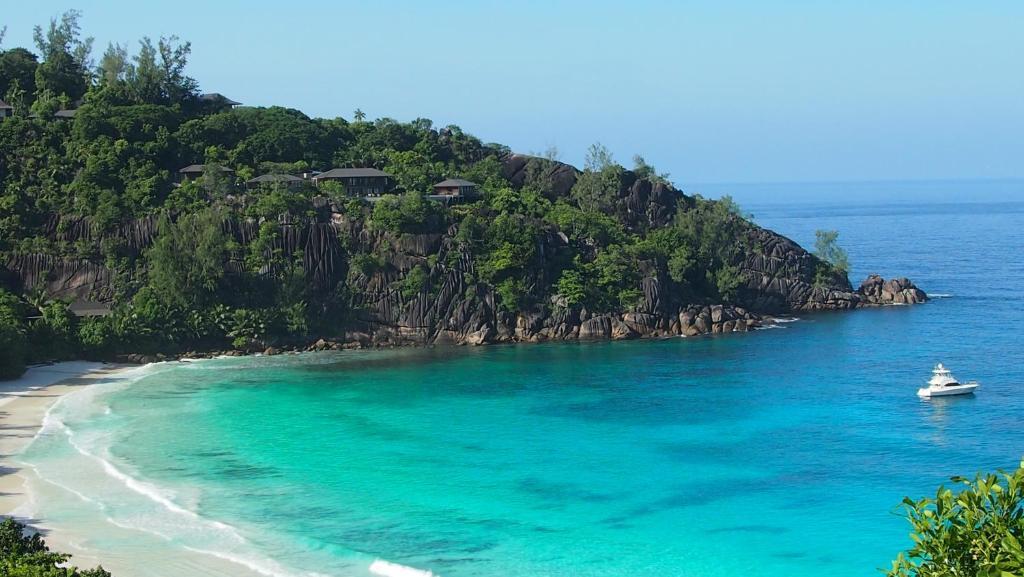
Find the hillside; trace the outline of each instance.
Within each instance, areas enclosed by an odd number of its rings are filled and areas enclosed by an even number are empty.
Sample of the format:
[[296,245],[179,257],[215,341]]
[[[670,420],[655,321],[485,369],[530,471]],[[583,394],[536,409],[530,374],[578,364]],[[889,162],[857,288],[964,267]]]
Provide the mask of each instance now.
[[[927,297],[909,282],[872,279],[853,291],[841,262],[827,263],[785,238],[752,224],[728,198],[714,201],[684,194],[638,156],[628,170],[599,145],[592,147],[583,171],[548,157],[514,154],[504,146],[484,143],[455,126],[437,128],[429,121],[366,120],[358,110],[351,120],[310,118],[294,109],[241,107],[219,95],[199,95],[198,83],[184,74],[190,46],[175,39],[145,40],[135,57],[114,45],[90,68],[73,14],[43,30],[40,57],[18,47],[0,53],[0,86],[13,114],[0,122],[0,316],[0,364],[15,368],[27,360],[235,349],[254,352],[268,347],[497,342],[631,337],[745,331],[762,323],[762,315],[922,301]],[[366,196],[347,185],[316,178],[317,172],[346,167],[375,168],[389,175],[387,194]],[[476,183],[474,194],[449,198],[431,196],[435,184],[452,177]],[[75,316],[73,308],[111,314]],[[180,169],[198,164],[194,178]]]

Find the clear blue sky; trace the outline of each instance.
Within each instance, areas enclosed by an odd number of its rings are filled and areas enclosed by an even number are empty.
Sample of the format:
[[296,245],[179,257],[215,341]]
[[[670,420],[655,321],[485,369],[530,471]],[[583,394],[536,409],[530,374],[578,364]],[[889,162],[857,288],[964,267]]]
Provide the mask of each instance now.
[[566,162],[580,163],[588,144],[601,140],[625,165],[637,151],[680,184],[700,182],[863,180],[1024,177],[1024,3],[1019,0],[837,0],[774,2],[635,0],[631,2],[457,1],[376,0],[371,2],[295,1],[53,2],[6,2],[0,21],[9,27],[4,46],[31,45],[31,28],[70,7],[83,10],[85,32],[95,37],[97,57],[110,40],[133,44],[142,35],[176,34],[194,44],[189,73],[208,91],[216,91],[252,106],[286,105],[316,116],[350,116],[358,106],[372,118],[385,115],[406,121],[423,115],[441,125],[455,123],[486,141],[502,142],[523,153],[557,146]]

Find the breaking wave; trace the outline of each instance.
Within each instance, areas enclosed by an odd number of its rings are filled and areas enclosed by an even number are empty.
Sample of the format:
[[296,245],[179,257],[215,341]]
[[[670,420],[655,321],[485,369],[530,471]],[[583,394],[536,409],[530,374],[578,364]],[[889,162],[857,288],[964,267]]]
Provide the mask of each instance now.
[[33,469],[44,482],[64,490],[101,511],[106,521],[122,529],[139,531],[159,537],[174,546],[241,565],[254,572],[272,577],[325,577],[318,573],[291,570],[264,554],[235,527],[217,520],[208,518],[177,503],[175,491],[134,476],[116,464],[109,451],[110,435],[78,432],[69,423],[114,413],[109,405],[98,401],[109,394],[128,387],[161,370],[159,363],[124,373],[108,382],[99,383],[61,397],[45,414],[42,425],[29,446],[46,444],[41,453],[56,451],[53,459],[35,459],[27,449],[25,464]]

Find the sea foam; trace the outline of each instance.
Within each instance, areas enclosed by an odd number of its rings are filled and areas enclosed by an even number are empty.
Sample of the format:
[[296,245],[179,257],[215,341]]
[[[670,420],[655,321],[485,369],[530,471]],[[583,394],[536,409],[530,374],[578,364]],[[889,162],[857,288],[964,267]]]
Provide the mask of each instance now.
[[440,577],[431,572],[413,568],[378,559],[369,566],[369,571],[374,574],[384,577]]
[[[110,416],[112,412],[110,406],[100,401],[105,395],[128,387],[162,368],[157,365],[148,365],[124,374],[119,378],[87,387],[64,396],[51,406],[44,415],[42,425],[30,444],[35,444],[42,436],[54,441],[63,438],[69,448],[86,460],[79,467],[66,464],[52,471],[28,459],[24,464],[32,468],[42,481],[65,491],[102,511],[106,521],[119,528],[144,532],[193,552],[211,556],[243,566],[254,572],[272,577],[327,577],[317,573],[292,571],[269,557],[258,553],[255,547],[233,526],[201,515],[177,503],[173,491],[133,476],[116,465],[109,451],[109,438],[105,435],[92,436],[79,434],[65,419],[73,415],[78,419],[88,419],[99,415]],[[115,510],[126,507],[126,493],[118,494],[111,488],[109,480],[157,507],[150,512],[138,511],[127,514]],[[88,469],[96,471],[90,483],[92,491],[81,483],[62,479],[59,471],[66,470],[82,471]],[[97,467],[86,466],[87,461],[94,463]]]

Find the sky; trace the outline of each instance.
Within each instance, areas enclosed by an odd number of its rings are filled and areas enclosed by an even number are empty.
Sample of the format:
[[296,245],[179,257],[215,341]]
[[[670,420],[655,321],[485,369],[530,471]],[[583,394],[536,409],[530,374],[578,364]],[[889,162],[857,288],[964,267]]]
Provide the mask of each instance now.
[[32,46],[31,28],[72,7],[83,11],[83,31],[94,38],[96,58],[111,41],[134,46],[141,36],[176,35],[193,43],[189,71],[205,91],[219,92],[251,106],[285,105],[313,116],[350,118],[357,107],[370,117],[431,118],[438,125],[456,124],[487,142],[501,142],[520,152],[540,152],[556,146],[562,160],[581,166],[588,145],[600,141],[627,167],[637,152],[679,184],[751,182],[870,181],[1024,178],[1024,3],[1019,0],[796,0],[787,2],[651,0],[534,1],[378,0],[370,2],[310,1],[55,2],[9,2],[0,12],[0,24],[9,27],[3,47]]

